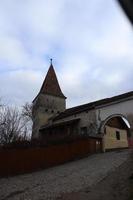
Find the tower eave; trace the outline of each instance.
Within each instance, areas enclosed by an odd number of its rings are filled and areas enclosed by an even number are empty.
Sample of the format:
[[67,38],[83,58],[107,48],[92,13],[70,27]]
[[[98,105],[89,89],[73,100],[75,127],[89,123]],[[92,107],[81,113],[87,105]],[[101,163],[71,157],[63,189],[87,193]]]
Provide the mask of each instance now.
[[37,99],[40,94],[44,94],[53,96],[65,99],[67,99],[67,97],[63,95],[59,96],[60,95],[54,95],[50,93],[43,93],[39,92],[37,96],[33,99],[32,103],[34,103],[36,99]]

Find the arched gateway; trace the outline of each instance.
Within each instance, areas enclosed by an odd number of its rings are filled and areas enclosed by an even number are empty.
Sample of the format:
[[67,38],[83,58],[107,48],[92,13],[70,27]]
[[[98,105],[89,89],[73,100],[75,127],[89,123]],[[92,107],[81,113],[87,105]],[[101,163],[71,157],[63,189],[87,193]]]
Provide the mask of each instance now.
[[120,114],[115,114],[110,116],[103,121],[100,128],[100,131],[103,135],[103,150],[105,151],[118,148],[127,148],[128,146],[128,137],[130,137],[130,125],[128,121],[125,116],[124,116]]

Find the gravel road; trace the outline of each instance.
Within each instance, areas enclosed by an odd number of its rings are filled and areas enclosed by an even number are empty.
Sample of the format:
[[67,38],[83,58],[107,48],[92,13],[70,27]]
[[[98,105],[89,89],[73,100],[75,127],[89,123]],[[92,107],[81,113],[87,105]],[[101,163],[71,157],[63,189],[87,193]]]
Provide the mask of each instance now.
[[48,199],[50,200],[58,198],[64,193],[67,193],[80,191],[88,187],[96,184],[104,178],[111,172],[113,171],[127,160],[130,154],[130,150],[123,150],[111,152],[92,155],[86,158],[55,167],[32,173],[8,178],[4,178],[0,179],[0,200],[43,200]]

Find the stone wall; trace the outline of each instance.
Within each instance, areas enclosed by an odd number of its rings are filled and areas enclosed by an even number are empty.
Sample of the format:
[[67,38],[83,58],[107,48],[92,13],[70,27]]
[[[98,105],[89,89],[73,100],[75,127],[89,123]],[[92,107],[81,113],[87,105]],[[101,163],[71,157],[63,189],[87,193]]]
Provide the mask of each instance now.
[[96,134],[97,132],[96,116],[95,110],[90,110],[92,111],[86,111],[79,113],[66,117],[62,119],[60,119],[53,123],[58,123],[67,121],[80,118],[80,120],[78,128],[78,133],[79,135],[82,134],[81,131],[82,128],[86,127],[87,129],[87,130],[86,134],[88,135],[92,135],[92,136]]
[[39,130],[41,126],[47,124],[49,119],[54,116],[55,116],[61,112],[65,110],[66,105],[65,100],[64,98],[54,96],[45,94],[39,94],[39,95],[33,104],[33,131],[32,138],[38,138],[39,136]]

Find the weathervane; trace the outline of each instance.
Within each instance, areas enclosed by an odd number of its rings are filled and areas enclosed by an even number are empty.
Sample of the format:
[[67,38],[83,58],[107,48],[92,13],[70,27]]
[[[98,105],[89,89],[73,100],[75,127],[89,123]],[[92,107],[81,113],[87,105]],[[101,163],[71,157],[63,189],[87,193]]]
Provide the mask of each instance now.
[[52,65],[52,57],[50,60],[50,64]]

